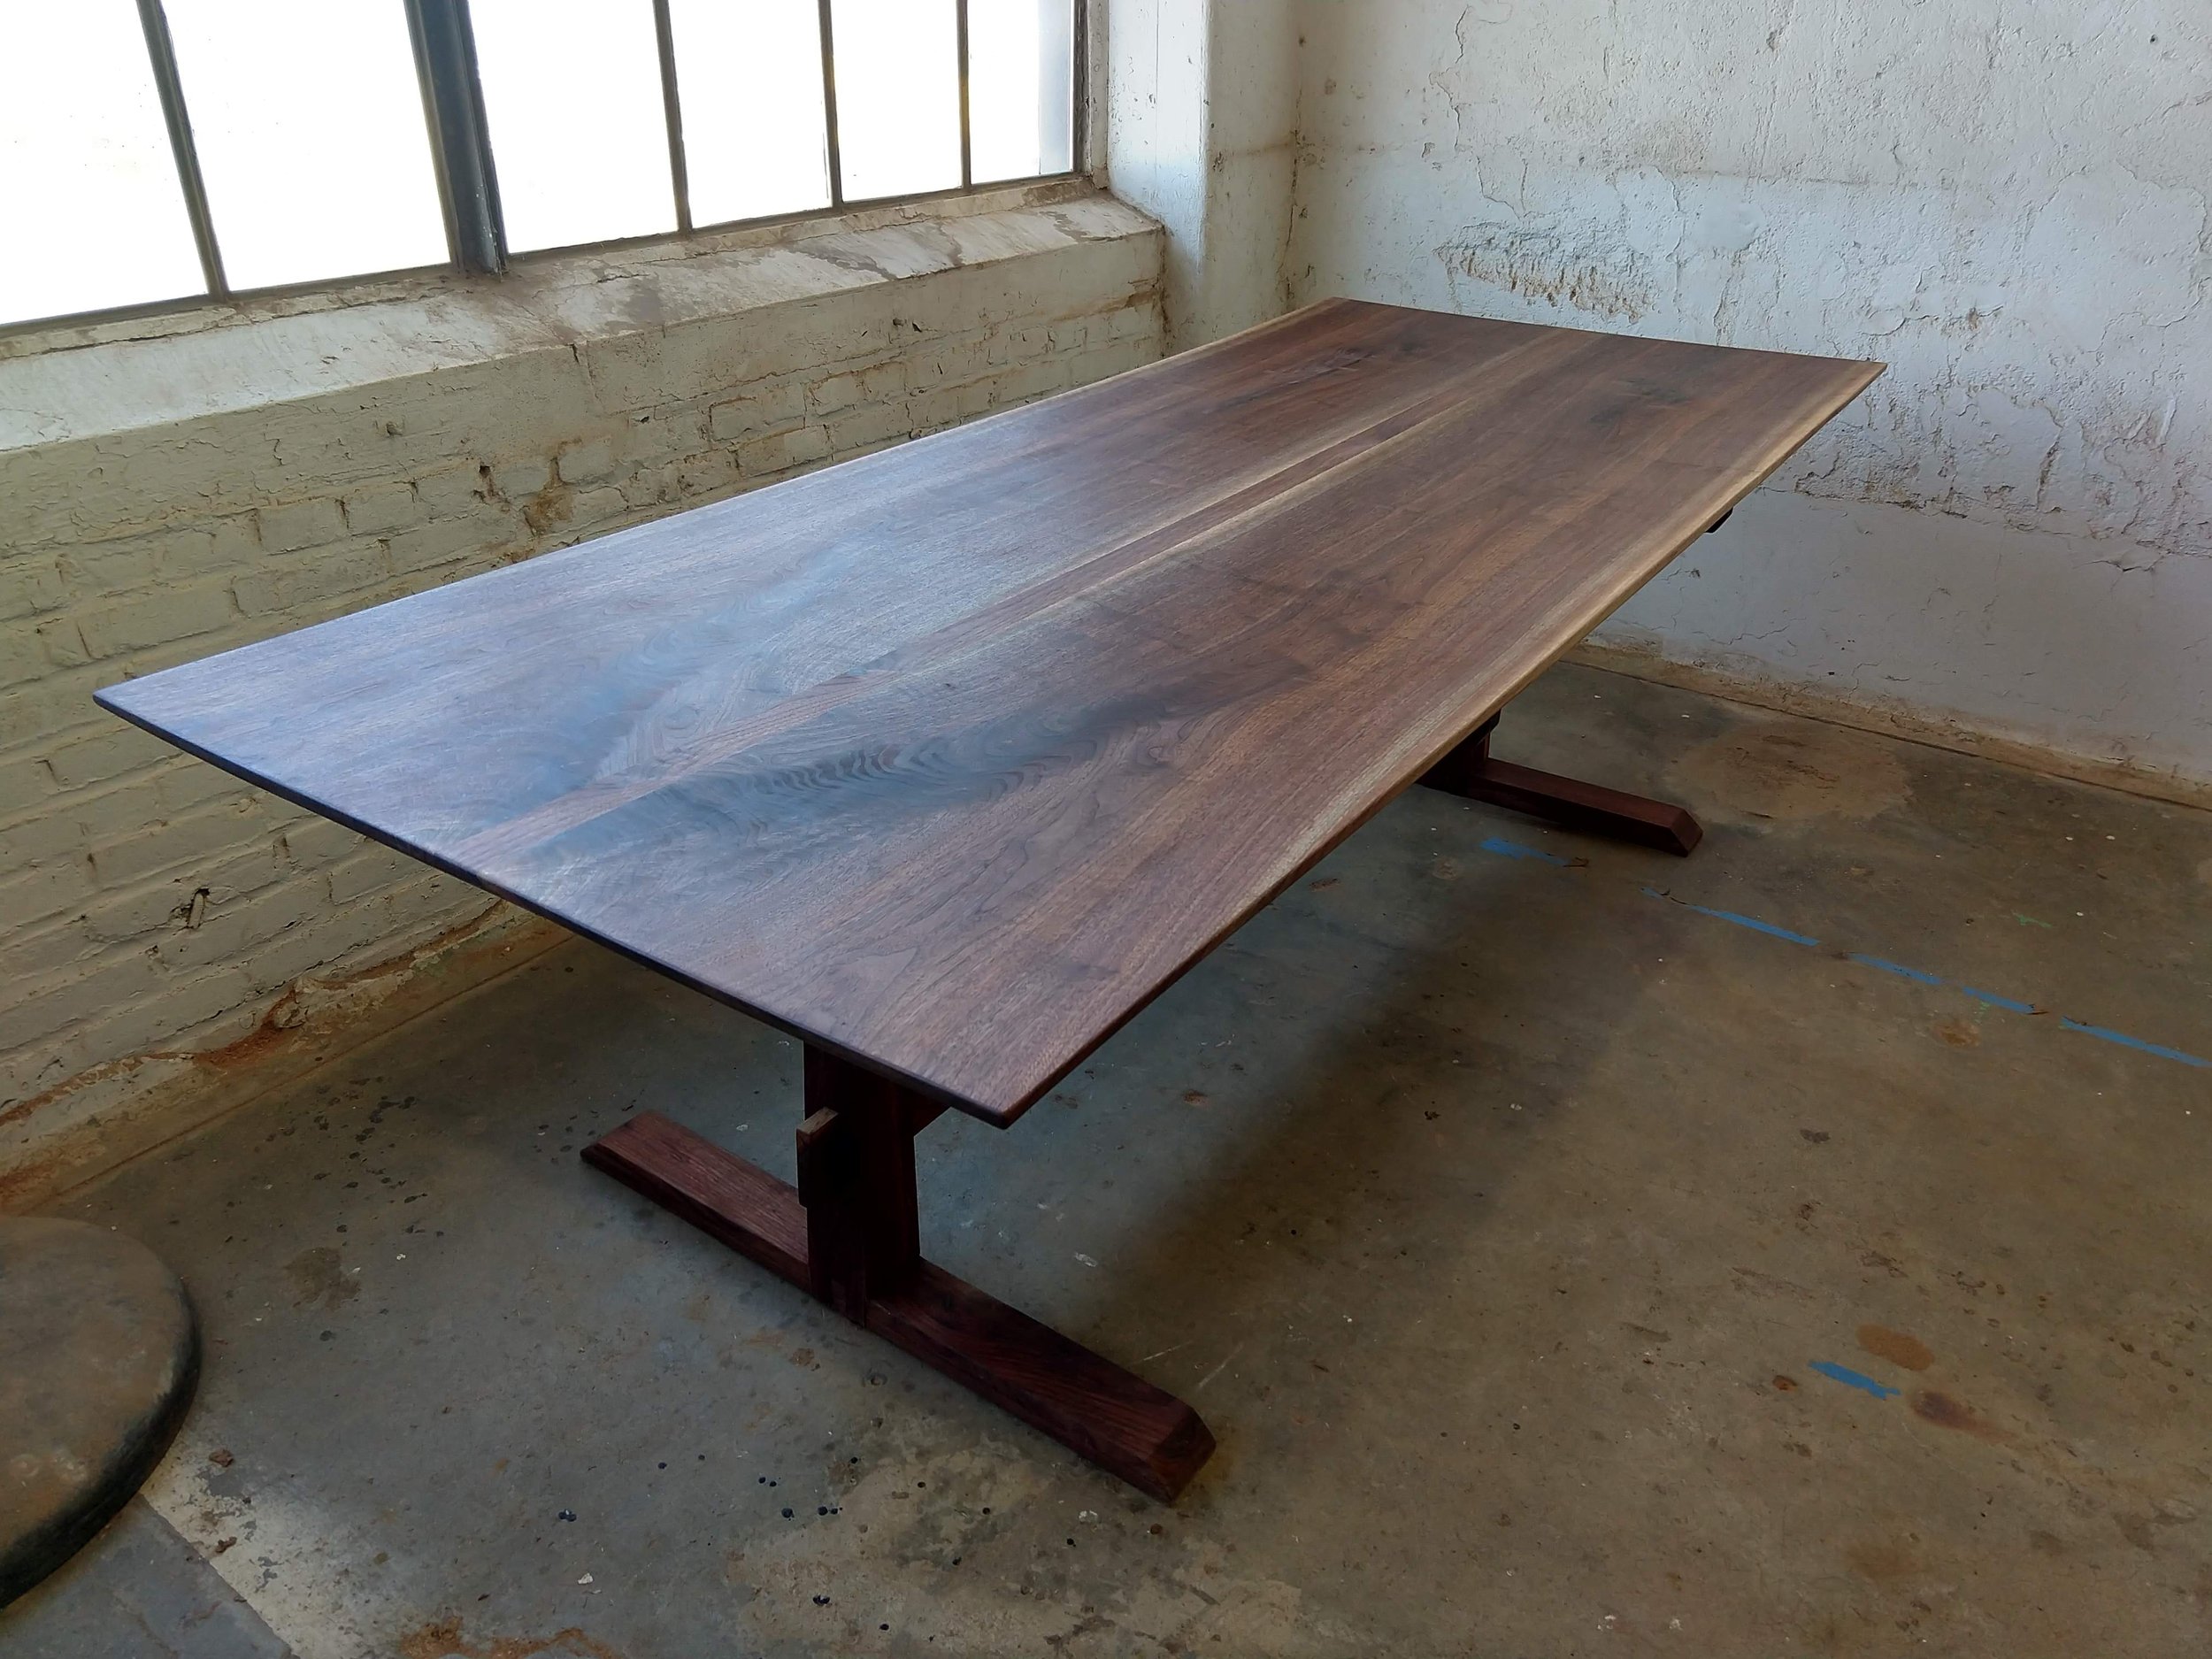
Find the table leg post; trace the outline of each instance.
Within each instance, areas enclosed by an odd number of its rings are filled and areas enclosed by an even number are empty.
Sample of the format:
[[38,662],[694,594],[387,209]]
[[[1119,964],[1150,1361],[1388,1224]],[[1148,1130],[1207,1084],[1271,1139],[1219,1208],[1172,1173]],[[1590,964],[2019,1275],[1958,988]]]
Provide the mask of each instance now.
[[1624,840],[1686,856],[1702,839],[1702,827],[1686,808],[1495,759],[1488,747],[1499,717],[1494,715],[1421,776],[1421,785],[1532,816],[1578,831]]
[[1483,772],[1489,763],[1489,742],[1501,717],[1493,715],[1418,779],[1420,785],[1471,798],[1480,798],[1475,795]]
[[807,1118],[798,1131],[798,1191],[806,1210],[810,1287],[817,1296],[849,1318],[865,1324],[868,1303],[911,1289],[920,1263],[913,1140],[915,1129],[909,1093],[888,1080],[809,1045],[803,1060]]

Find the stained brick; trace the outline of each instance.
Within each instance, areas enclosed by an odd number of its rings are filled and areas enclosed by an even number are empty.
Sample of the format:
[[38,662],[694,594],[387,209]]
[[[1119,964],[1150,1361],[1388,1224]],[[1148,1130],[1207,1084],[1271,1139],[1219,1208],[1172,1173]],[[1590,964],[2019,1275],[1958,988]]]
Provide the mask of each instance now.
[[58,667],[81,666],[91,660],[78,623],[73,617],[62,616],[40,624],[35,630],[49,660]]
[[[139,941],[182,928],[194,895],[204,887],[207,892],[204,921],[270,887],[288,874],[271,848],[259,844],[238,853],[196,864],[174,874],[99,895],[84,907],[82,926],[88,937],[104,944]],[[311,882],[294,875],[290,877],[311,895],[316,892]]]
[[[58,561],[58,572],[70,593],[75,597],[96,597],[142,588],[150,584],[160,572],[163,536],[151,535],[91,544],[68,550]],[[188,541],[191,533],[183,533],[175,539]]]
[[372,486],[344,497],[343,512],[347,528],[355,534],[375,534],[405,527],[418,522],[425,511],[411,484],[403,481]]
[[83,898],[92,888],[90,874],[82,858],[57,859],[0,881],[0,930],[12,929],[56,914]]
[[40,805],[54,794],[58,785],[42,757],[20,757],[0,763],[0,820],[14,818]]
[[828,432],[820,426],[810,426],[757,440],[739,448],[738,458],[741,468],[749,473],[762,474],[781,472],[791,466],[819,459],[830,453]]
[[806,402],[804,388],[793,381],[764,389],[756,395],[714,404],[710,411],[710,431],[717,441],[732,442],[796,426],[803,419]]
[[392,536],[387,545],[388,565],[395,575],[405,575],[434,567],[468,555],[486,553],[507,545],[523,530],[519,521],[480,506],[469,517],[438,520]]
[[614,470],[613,445],[604,440],[597,440],[563,449],[557,458],[558,473],[563,481],[573,485],[596,482],[611,476]]
[[391,574],[389,560],[382,542],[353,543],[343,549],[320,549],[311,560],[265,568],[238,578],[232,587],[240,613],[250,618],[317,607],[332,597],[371,588]]
[[152,998],[162,989],[162,975],[156,963],[139,953],[130,953],[48,985],[12,1005],[0,1005],[0,1051],[39,1040],[103,1010],[139,998]]
[[87,936],[84,927],[73,918],[65,917],[40,926],[13,931],[0,939],[0,982],[14,985],[58,982],[71,972],[81,972],[83,964],[98,953],[99,946]]
[[358,851],[365,843],[365,838],[356,832],[329,819],[316,817],[287,828],[282,834],[282,845],[288,856],[303,868],[311,869],[327,864]]
[[161,974],[156,990],[127,998],[101,1000],[87,1018],[87,1033],[93,1053],[134,1054],[167,1045],[177,1037],[247,1004],[258,992],[250,974],[242,965],[227,964],[180,975]]
[[160,563],[161,578],[165,581],[186,581],[212,572],[234,571],[253,562],[263,551],[252,514],[241,514],[211,522],[204,530],[173,533],[163,539]]
[[414,488],[422,509],[434,518],[471,512],[484,501],[484,479],[476,465],[442,469],[426,473],[414,480]]
[[494,465],[490,481],[495,493],[511,500],[535,495],[547,487],[553,478],[553,465],[544,457],[528,457]]
[[388,849],[375,847],[331,867],[326,873],[327,889],[331,903],[341,906],[368,893],[389,887],[421,867],[416,861]]
[[249,821],[249,815],[226,804],[147,826],[137,833],[92,849],[95,872],[103,887],[127,881],[194,859],[234,848]]
[[861,395],[859,381],[853,375],[839,374],[827,377],[812,387],[808,395],[809,408],[817,412],[827,412],[844,409],[857,402]]
[[263,547],[274,551],[293,551],[344,539],[347,533],[343,516],[336,500],[322,499],[292,503],[257,510],[259,538]]
[[216,630],[234,622],[238,613],[227,589],[204,588],[158,592],[86,611],[77,617],[77,626],[87,649],[96,658],[186,639]]
[[11,686],[36,679],[51,668],[52,664],[35,630],[15,629],[0,635],[0,686]]
[[66,591],[55,558],[25,556],[9,560],[9,567],[0,571],[0,619],[12,619],[57,609],[66,601]]
[[117,722],[111,730],[86,740],[58,748],[46,759],[56,780],[67,788],[100,782],[159,762],[176,752],[170,746],[137,728]]

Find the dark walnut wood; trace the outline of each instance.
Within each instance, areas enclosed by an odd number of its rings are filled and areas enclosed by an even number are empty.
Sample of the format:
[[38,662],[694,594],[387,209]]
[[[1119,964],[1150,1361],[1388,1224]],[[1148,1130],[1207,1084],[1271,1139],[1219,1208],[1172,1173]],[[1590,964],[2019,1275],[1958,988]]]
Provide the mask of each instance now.
[[1582,832],[1629,841],[1686,856],[1702,839],[1702,827],[1686,808],[1496,759],[1489,751],[1490,738],[1498,722],[1495,715],[1420,777],[1422,785],[1542,818]]
[[106,691],[107,706],[216,764],[537,910],[940,1101],[1006,1124],[1193,961],[1458,742],[1724,511],[1874,378],[1875,365],[1604,335],[1330,300],[1210,346],[1047,402]]
[[584,1149],[584,1159],[819,1298],[849,1317],[1156,1499],[1171,1502],[1213,1452],[1214,1438],[1190,1406],[919,1257],[911,1140],[917,1116],[896,1087],[833,1057],[809,1053],[806,1077],[807,1118],[800,1132],[800,1188],[795,1188],[656,1113],[641,1114]]
[[639,1118],[586,1150],[592,1164],[1151,1494],[1171,1499],[1213,1449],[1190,1408],[920,1258],[911,1138],[948,1103],[1003,1125],[1258,906],[1414,780],[1684,851],[1697,833],[1686,813],[1492,760],[1482,724],[1871,381],[1877,365],[1594,334],[1330,301],[1206,348],[1016,412],[100,693],[107,707],[234,772],[535,910],[808,1041],[797,1190],[658,1118]]

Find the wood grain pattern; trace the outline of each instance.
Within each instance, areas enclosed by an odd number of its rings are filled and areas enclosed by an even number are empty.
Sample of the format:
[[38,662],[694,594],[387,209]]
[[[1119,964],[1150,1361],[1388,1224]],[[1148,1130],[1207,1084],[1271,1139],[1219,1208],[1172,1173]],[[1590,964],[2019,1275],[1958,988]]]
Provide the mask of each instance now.
[[869,1305],[866,1328],[1161,1502],[1172,1502],[1217,1448],[1212,1433],[1192,1406],[925,1260],[910,1291]]
[[204,757],[578,929],[937,1099],[1009,1123],[1146,1001],[1586,634],[1870,382],[1878,365],[1588,334],[1330,300],[1200,350],[1003,416],[110,690],[108,706]]
[[811,1289],[807,1218],[795,1189],[751,1163],[737,1157],[657,1113],[645,1111],[581,1149],[582,1161],[625,1183],[701,1231],[791,1282]]
[[898,1084],[809,1045],[804,1056],[804,1095],[809,1115],[798,1132],[798,1190],[807,1212],[810,1287],[819,1299],[864,1324],[868,1303],[910,1288],[920,1262],[911,1094]]

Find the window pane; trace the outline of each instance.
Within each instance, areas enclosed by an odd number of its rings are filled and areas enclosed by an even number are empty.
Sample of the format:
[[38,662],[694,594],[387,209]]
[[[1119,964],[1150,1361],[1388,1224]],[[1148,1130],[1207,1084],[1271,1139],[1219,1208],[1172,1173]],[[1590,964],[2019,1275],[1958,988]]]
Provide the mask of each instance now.
[[227,280],[234,288],[250,288],[445,263],[449,253],[420,93],[403,9],[388,0],[165,0],[181,83]]
[[978,183],[1067,172],[1072,165],[1073,0],[969,0],[970,96],[972,176]]
[[845,196],[858,200],[956,188],[960,182],[956,24],[954,0],[832,0],[840,144]]
[[509,249],[518,252],[672,231],[676,226],[652,0],[471,0],[478,65]]
[[130,0],[73,0],[69,5],[9,5],[5,20],[7,47],[0,65],[0,225],[6,226],[7,249],[0,259],[0,323],[158,301],[202,292],[203,280],[136,9]]
[[709,225],[823,207],[830,201],[821,75],[818,7],[815,0],[672,0],[671,11],[693,223]]

